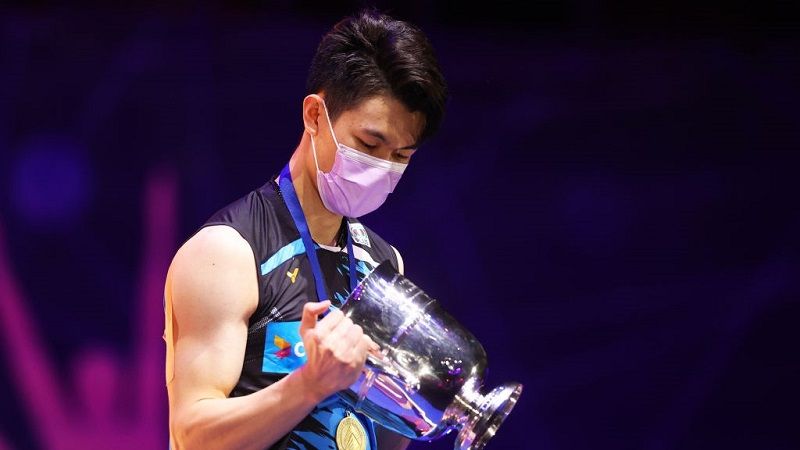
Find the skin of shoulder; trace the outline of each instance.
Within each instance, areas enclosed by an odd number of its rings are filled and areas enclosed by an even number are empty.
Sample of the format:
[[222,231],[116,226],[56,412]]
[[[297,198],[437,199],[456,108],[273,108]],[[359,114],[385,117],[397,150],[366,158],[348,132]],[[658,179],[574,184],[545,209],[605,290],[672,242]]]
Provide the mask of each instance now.
[[[199,315],[199,319],[214,320],[214,316],[206,317],[206,312],[217,312],[226,317],[238,317],[246,320],[254,311],[257,304],[257,282],[253,251],[250,246],[238,232],[229,226],[217,225],[202,228],[178,250],[169,270],[168,276],[171,281],[173,307],[180,310],[182,306],[191,306]],[[193,313],[188,318],[195,318]]]
[[258,299],[257,279],[252,248],[233,228],[226,226],[211,226],[202,229],[186,242],[176,253],[169,270],[166,297],[172,304],[175,373],[170,391],[170,410],[179,409],[183,403],[206,397],[221,398],[227,396],[237,380],[241,369],[246,341],[247,321],[256,308]]

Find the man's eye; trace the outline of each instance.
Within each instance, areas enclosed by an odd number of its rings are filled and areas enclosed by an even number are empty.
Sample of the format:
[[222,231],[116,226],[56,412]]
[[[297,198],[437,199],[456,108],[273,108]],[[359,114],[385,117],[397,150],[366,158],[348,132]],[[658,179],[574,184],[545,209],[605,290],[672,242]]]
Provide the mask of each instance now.
[[360,144],[369,149],[374,149],[378,147],[378,145],[377,144],[373,145],[369,144],[364,141],[360,139],[358,139],[360,143]]

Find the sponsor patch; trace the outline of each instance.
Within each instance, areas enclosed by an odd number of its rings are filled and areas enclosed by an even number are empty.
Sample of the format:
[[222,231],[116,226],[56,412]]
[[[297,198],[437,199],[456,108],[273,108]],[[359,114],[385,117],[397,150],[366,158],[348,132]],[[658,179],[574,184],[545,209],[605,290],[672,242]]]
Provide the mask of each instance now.
[[271,373],[289,373],[303,365],[306,361],[306,355],[303,342],[299,334],[300,321],[295,321],[291,322],[274,322],[267,325],[264,351],[262,365],[262,372]]
[[349,225],[352,238],[354,242],[367,247],[371,248],[371,247],[367,232],[363,225],[359,223],[350,223]]

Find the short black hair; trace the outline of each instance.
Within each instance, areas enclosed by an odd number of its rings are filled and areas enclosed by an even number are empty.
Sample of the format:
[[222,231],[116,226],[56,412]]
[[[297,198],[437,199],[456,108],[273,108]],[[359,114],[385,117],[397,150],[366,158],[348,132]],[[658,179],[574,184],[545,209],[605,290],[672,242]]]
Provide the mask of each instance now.
[[388,94],[398,99],[412,112],[421,111],[425,118],[425,126],[419,138],[420,143],[435,133],[441,123],[448,94],[446,84],[432,47],[424,33],[417,27],[407,22],[395,19],[369,7],[336,23],[330,31],[323,36],[312,60],[306,87],[307,94],[324,92],[332,121],[342,112],[355,106],[371,96]]

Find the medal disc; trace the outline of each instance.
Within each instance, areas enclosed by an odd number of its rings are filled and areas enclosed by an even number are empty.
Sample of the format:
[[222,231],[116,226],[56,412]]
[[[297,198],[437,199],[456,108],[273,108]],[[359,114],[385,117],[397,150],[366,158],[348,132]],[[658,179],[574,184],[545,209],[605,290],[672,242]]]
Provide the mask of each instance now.
[[364,428],[358,419],[351,415],[347,415],[338,424],[336,432],[336,442],[339,450],[365,450],[367,446],[367,437]]

